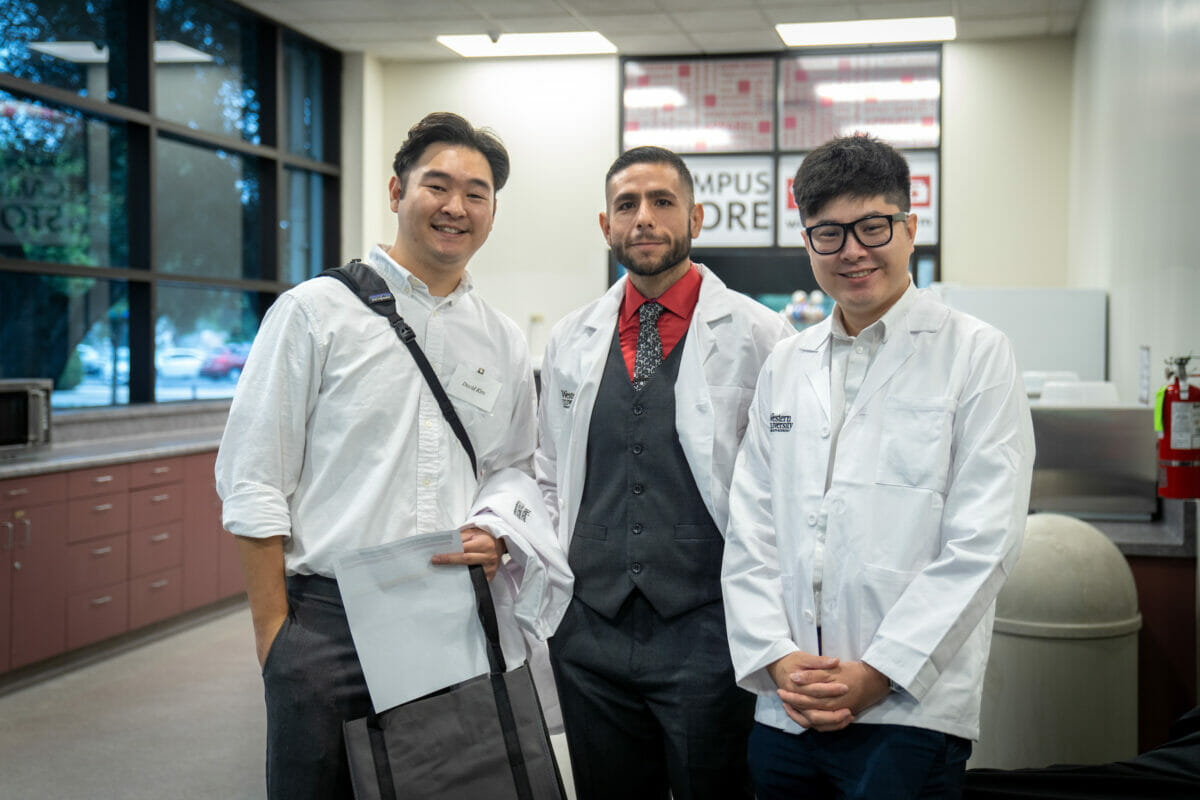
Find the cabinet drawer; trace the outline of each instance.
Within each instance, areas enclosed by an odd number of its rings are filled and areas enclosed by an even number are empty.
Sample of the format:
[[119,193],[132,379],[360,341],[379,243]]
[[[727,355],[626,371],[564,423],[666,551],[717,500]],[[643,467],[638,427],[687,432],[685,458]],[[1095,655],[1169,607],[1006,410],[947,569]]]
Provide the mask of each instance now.
[[128,558],[129,544],[127,535],[123,534],[71,545],[68,549],[69,578],[68,591],[72,594],[126,580],[128,576]]
[[124,493],[129,489],[129,467],[125,464],[104,467],[75,471],[68,473],[68,494],[72,499],[100,494],[106,494],[119,492]]
[[184,507],[184,497],[183,484],[178,482],[129,492],[129,521],[131,529],[136,529],[153,526],[182,519]]
[[182,565],[183,522],[176,522],[144,529],[137,529],[130,534],[130,575],[134,577]]
[[18,478],[0,481],[0,508],[9,509],[42,505],[64,501],[66,497],[66,481],[62,473]]
[[70,501],[68,505],[68,542],[75,542],[116,533],[126,532],[129,528],[129,495],[124,491],[116,493],[102,494]]
[[129,627],[133,629],[181,613],[181,570],[176,568],[149,575],[132,578],[129,582]]
[[129,590],[126,581],[71,595],[67,605],[67,648],[77,648],[125,632],[128,628],[128,604]]
[[140,462],[129,465],[130,471],[130,487],[139,488],[184,480],[185,457],[174,457]]

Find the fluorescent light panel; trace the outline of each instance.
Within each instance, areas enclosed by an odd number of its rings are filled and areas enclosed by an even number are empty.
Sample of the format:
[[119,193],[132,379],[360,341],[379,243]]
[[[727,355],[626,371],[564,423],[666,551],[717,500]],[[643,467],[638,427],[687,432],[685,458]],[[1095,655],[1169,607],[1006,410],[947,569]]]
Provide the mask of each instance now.
[[792,47],[891,43],[953,40],[956,36],[956,25],[953,17],[911,18],[847,21],[818,23],[793,23],[776,25],[776,30],[785,44]]
[[487,34],[467,35],[441,35],[436,38],[439,43],[467,58],[607,54],[618,52],[616,46],[596,31],[579,31],[575,32],[501,34],[494,43]]

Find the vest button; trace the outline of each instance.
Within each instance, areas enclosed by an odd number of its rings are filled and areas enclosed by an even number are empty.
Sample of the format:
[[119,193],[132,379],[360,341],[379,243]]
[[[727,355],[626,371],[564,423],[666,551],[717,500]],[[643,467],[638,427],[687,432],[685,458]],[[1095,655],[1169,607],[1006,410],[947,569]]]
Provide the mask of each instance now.
[[642,443],[637,443],[632,446],[632,453],[635,455],[641,455],[644,451],[644,447]]
[[645,490],[644,486],[640,483],[635,483],[632,488],[632,493],[635,495],[639,495],[643,494]]
[[642,570],[642,564],[639,562],[633,562],[630,568],[631,572],[635,574],[640,574]]
[[632,409],[633,413],[636,415],[641,415],[644,413],[644,409],[643,405],[639,404],[635,404]]
[[643,523],[637,522],[639,523],[634,523],[631,527],[631,532],[635,535],[639,535],[643,532],[644,528]]

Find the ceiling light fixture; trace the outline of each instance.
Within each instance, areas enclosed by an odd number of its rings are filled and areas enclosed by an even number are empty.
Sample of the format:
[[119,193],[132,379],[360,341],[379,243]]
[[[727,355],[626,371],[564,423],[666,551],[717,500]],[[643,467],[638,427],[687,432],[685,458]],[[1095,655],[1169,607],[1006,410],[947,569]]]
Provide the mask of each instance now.
[[911,18],[847,21],[818,23],[792,23],[775,25],[777,32],[784,43],[791,47],[891,43],[953,40],[956,36],[956,25],[953,17]]
[[439,35],[436,41],[466,58],[612,54],[617,52],[617,47],[595,30],[573,32],[500,34],[494,39],[488,34],[466,35]]

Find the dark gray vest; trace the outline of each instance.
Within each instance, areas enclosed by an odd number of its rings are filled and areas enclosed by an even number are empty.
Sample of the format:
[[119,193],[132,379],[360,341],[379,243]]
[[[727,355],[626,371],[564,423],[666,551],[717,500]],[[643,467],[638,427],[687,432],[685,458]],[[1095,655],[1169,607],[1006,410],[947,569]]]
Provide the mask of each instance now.
[[664,619],[720,599],[720,568],[724,542],[701,497],[678,440],[675,422],[675,385],[685,341],[681,339],[640,392],[634,390],[620,349],[619,335],[615,332],[591,417],[587,445],[585,485],[569,551],[569,562],[575,576],[574,595],[607,618],[614,618],[626,598],[637,588]]

